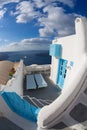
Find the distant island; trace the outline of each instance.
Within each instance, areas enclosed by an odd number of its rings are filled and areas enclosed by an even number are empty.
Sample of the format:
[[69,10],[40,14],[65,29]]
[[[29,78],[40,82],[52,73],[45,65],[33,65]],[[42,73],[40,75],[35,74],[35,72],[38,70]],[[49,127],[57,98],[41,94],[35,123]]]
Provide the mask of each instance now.
[[25,65],[27,66],[33,64],[39,64],[37,65],[46,64],[50,64],[51,62],[51,57],[49,55],[49,51],[45,50],[34,50],[30,51],[21,51],[15,52],[17,51],[13,52],[0,52],[0,61],[4,60],[8,60],[14,62],[20,61],[21,58],[23,60]]
[[45,51],[46,52],[41,52],[36,54],[36,56],[48,56],[49,54],[48,50],[47,52]]

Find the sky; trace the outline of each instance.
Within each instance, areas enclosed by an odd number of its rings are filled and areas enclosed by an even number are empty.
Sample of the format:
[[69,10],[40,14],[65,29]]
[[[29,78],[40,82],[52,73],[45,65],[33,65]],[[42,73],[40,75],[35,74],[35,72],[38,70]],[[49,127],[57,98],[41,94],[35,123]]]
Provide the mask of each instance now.
[[87,18],[87,0],[0,0],[0,52],[7,51],[13,51],[32,50],[48,50],[50,45],[55,37],[61,37],[73,34],[75,33],[75,26],[74,22],[76,17],[83,17]]

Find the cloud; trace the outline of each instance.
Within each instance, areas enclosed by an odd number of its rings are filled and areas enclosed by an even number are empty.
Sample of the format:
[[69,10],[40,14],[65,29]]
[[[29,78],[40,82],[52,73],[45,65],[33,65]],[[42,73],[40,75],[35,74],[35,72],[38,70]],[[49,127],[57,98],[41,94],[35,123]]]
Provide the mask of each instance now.
[[47,39],[41,38],[32,38],[30,39],[24,39],[20,42],[23,44],[50,44],[51,42],[52,41]]
[[0,19],[2,19],[3,18],[5,13],[6,13],[7,9],[5,8],[1,10],[0,11]]
[[39,30],[40,36],[44,37],[45,36],[52,36],[50,35],[55,36],[63,36],[68,35],[74,33],[74,21],[75,17],[74,14],[66,14],[64,9],[60,7],[55,7],[51,5],[52,6],[48,6],[43,9],[44,13],[48,12],[46,13],[48,14],[45,18],[44,16],[38,19],[38,21],[41,27]]
[[16,10],[17,11],[12,14],[17,15],[16,20],[17,23],[26,23],[32,20],[33,19],[38,17],[39,15],[40,17],[40,12],[34,10],[34,8],[33,4],[29,1],[25,1],[21,2],[17,5]]
[[30,39],[24,39],[19,42],[15,42],[8,44],[10,45],[5,45],[0,47],[0,52],[4,52],[5,50],[5,52],[10,51],[16,51],[29,50],[48,50],[49,48],[49,46],[51,42],[51,40],[42,38],[38,39],[40,38],[32,38]]
[[11,3],[17,3],[21,0],[0,0],[0,8],[1,8],[5,5]]
[[[42,0],[34,0],[32,1],[23,1],[18,4],[16,8],[16,11],[15,12],[11,11],[11,12],[12,15],[16,15],[16,22],[19,23],[25,23],[29,22],[34,19],[40,18],[40,17],[44,16],[44,11],[43,11],[45,7],[50,6],[48,5],[53,6],[58,6],[58,2],[61,3],[65,4],[63,5],[68,5],[69,7],[73,7],[74,6],[74,2],[70,0],[65,1],[67,0],[49,0],[51,1],[47,0],[49,1],[45,0],[44,1]],[[41,8],[41,10],[37,9],[40,8]],[[42,13],[41,11],[42,9]]]
[[[38,25],[38,31],[40,36],[43,37],[49,37],[54,36],[52,37],[58,36],[62,36],[69,35],[73,33],[74,33],[74,26],[75,14],[69,13],[66,14],[66,9],[65,11],[62,5],[62,4],[65,5],[70,6],[68,7],[73,8],[76,0],[33,0],[29,1],[25,0],[25,1],[14,0],[10,0],[4,1],[6,0],[1,0],[1,5],[3,6],[5,4],[9,3],[14,2],[18,3],[14,12],[12,9],[11,14],[12,15],[16,17],[16,23],[27,23],[35,19],[36,21],[35,25]],[[3,14],[2,13],[1,18],[5,15]],[[61,4],[59,6],[59,3],[63,3]]]
[[50,5],[54,5],[52,4],[57,5],[59,3],[63,3],[63,4],[68,6],[72,8],[73,6],[74,8],[75,0],[74,1],[70,0],[43,0],[45,1],[41,0],[33,0],[33,1],[37,8],[38,7],[39,8],[44,7]]
[[3,18],[5,13],[6,13],[7,9],[2,7],[4,6],[4,5],[12,3],[17,3],[21,0],[0,0],[0,10],[1,8],[0,13],[0,19],[2,19]]
[[[68,14],[68,13],[66,14],[64,9],[62,8],[64,7],[58,7],[58,3],[63,3],[65,5],[69,6],[70,8],[74,7],[75,3],[74,2],[75,0],[73,1],[69,0],[65,1],[67,0],[49,0],[51,1],[43,0],[45,1],[41,0],[33,0],[33,2],[27,1],[23,1],[18,4],[16,8],[16,11],[11,13],[13,14],[11,15],[15,15],[16,17],[16,22],[19,23],[27,23],[33,20],[34,19],[38,20],[37,21],[36,25],[38,25],[39,30],[38,30],[41,37],[59,36],[63,36],[68,35],[74,33],[74,21],[75,17],[74,14]],[[40,10],[37,8],[41,8],[41,10]]]
[[37,8],[41,8],[45,6],[46,6],[45,0],[43,3],[43,0],[33,0],[34,4]]
[[73,8],[75,4],[75,0],[57,0],[60,2],[72,8],[72,6]]

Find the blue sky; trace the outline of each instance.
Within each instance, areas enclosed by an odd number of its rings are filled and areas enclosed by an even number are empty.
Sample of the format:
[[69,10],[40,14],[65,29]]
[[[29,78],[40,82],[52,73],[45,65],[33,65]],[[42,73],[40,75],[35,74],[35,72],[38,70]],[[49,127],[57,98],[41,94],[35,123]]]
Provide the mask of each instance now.
[[87,1],[86,0],[82,1],[84,0],[0,0],[0,52],[3,51],[12,51],[31,50],[47,50],[49,47],[49,45],[55,37],[59,37],[69,35],[75,33],[74,26],[74,22],[76,17],[86,17],[87,19],[87,9],[86,5]]

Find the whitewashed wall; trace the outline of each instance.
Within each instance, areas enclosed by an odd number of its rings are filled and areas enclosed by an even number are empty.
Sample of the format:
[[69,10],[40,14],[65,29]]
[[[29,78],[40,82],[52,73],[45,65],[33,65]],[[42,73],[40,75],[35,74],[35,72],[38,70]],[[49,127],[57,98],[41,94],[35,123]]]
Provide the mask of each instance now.
[[[86,32],[87,28],[87,23],[86,19],[82,18],[77,18],[75,21],[75,29],[76,33],[73,35],[67,36],[62,38],[58,38],[52,41],[54,42],[51,44],[61,44],[62,46],[62,57],[60,57],[69,61],[74,61],[74,67],[76,68],[74,68],[69,72],[70,74],[67,75],[67,78],[70,78],[71,73],[72,73],[73,69],[78,68],[80,63],[84,53],[84,55],[87,54],[87,30]],[[50,78],[54,81],[55,84],[56,82],[57,75],[58,69],[58,59],[57,59],[54,57],[52,57],[51,66],[51,74]]]

